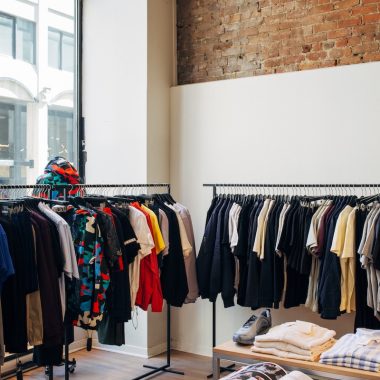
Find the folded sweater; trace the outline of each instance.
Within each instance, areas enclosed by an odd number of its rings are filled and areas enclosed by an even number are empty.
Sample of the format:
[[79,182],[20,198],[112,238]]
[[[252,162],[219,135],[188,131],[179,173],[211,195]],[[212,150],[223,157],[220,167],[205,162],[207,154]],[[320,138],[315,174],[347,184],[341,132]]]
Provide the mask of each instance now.
[[[298,355],[298,357],[294,357],[292,358],[310,361],[315,361],[319,360],[320,355],[324,352],[331,348],[336,342],[334,339],[330,339],[329,341],[319,346],[315,346],[308,350],[300,348],[296,346],[291,344],[278,341],[266,342],[262,342],[256,341],[254,345],[255,351],[252,346],[252,351],[256,352],[260,352],[264,353],[264,351],[260,351],[257,349],[263,349],[267,350],[269,349],[273,349],[277,350],[280,355],[276,355],[277,356],[286,357],[291,358],[291,356],[283,354],[286,353]],[[274,355],[275,354],[268,351],[266,352]]]
[[256,336],[255,342],[278,342],[289,343],[302,349],[309,350],[313,347],[323,345],[336,335],[335,331],[324,328],[312,323],[300,321],[290,322],[271,328],[267,334]]

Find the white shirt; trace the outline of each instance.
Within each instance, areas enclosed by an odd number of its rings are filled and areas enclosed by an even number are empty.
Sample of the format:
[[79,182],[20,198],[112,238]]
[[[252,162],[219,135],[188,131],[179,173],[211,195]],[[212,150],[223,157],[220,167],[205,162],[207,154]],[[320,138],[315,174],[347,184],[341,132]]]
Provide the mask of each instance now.
[[148,224],[147,219],[144,213],[132,206],[129,206],[129,220],[137,238],[137,240],[140,245],[140,249],[134,261],[130,265],[129,277],[130,279],[131,303],[132,310],[134,308],[138,290],[139,289],[140,269],[140,263],[143,258],[150,254],[155,245],[153,237]]

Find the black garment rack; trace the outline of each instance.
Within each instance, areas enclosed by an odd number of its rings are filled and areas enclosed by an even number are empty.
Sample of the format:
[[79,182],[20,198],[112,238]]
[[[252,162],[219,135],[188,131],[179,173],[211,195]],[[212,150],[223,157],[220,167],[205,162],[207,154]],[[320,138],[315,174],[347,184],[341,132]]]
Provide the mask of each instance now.
[[[64,200],[67,200],[68,191],[73,190],[76,188],[82,189],[113,189],[134,188],[141,189],[145,188],[149,189],[160,188],[165,188],[169,194],[171,189],[170,184],[164,183],[149,184],[85,184],[53,185],[41,184],[43,185],[0,185],[0,190],[25,189],[39,189],[42,191],[47,191],[51,200],[53,190],[63,190]],[[184,372],[171,369],[171,311],[170,304],[167,304],[166,325],[167,325],[166,340],[167,349],[166,352],[166,363],[161,366],[142,365],[144,367],[152,370],[131,380],[137,380],[145,378],[161,372],[174,373],[172,374],[184,375]],[[17,361],[17,369],[3,375],[7,378],[16,375],[17,380],[23,380],[23,369],[28,370],[36,368],[36,366],[31,363],[22,364],[19,359],[22,357],[32,353],[32,348],[25,353],[20,355],[18,354],[10,355],[5,358],[6,362],[16,359]],[[64,362],[65,368],[65,380],[68,380],[73,367],[69,367],[77,365],[74,358],[72,362],[69,359],[69,344],[67,344],[67,335],[66,332],[64,336],[65,342],[65,358]],[[45,373],[48,375],[49,380],[53,380],[53,366],[49,366]]]
[[[166,183],[151,183],[147,184],[89,184],[67,185],[56,185],[51,189],[54,190],[64,189],[64,198],[66,198],[67,190],[72,190],[76,188],[82,189],[88,189],[92,188],[105,189],[107,193],[107,189],[116,189],[131,188],[142,189],[146,188],[152,189],[157,188],[165,188],[169,195],[171,189],[170,184]],[[172,374],[184,375],[184,372],[175,370],[171,368],[171,306],[167,302],[166,324],[167,328],[166,335],[166,344],[167,348],[166,353],[166,363],[161,366],[142,365],[144,366],[142,367],[151,369],[152,370],[132,379],[133,380],[139,380],[153,375],[161,372],[174,373]]]
[[[203,184],[203,187],[213,187],[213,198],[220,194],[226,194],[226,191],[218,192],[218,188],[225,189],[228,191],[234,189],[238,188],[245,189],[251,189],[253,188],[260,191],[269,188],[283,188],[292,189],[292,194],[289,195],[295,195],[295,193],[298,189],[302,190],[303,189],[312,188],[321,190],[324,189],[337,189],[341,188],[348,189],[346,188],[357,189],[362,189],[375,188],[380,190],[380,184],[257,184],[217,183],[212,184]],[[216,300],[212,304],[212,347],[216,347]],[[220,367],[220,371],[223,372],[227,371],[233,373],[235,364],[232,364],[226,367]],[[206,377],[212,378],[212,373]]]

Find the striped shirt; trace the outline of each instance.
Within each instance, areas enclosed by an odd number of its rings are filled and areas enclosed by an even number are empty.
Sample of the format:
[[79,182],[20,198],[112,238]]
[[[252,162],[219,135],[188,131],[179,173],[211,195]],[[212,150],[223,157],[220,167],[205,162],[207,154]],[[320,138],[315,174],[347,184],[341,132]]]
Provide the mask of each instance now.
[[380,330],[358,329],[357,334],[348,334],[339,339],[337,343],[332,348],[321,355],[320,363],[325,364],[348,367],[358,369],[376,372],[380,372]]

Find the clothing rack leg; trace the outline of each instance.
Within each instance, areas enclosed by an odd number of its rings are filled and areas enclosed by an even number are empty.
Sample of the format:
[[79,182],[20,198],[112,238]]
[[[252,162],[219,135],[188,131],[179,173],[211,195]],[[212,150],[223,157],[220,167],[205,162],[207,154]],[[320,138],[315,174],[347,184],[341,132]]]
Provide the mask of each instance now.
[[21,362],[18,356],[17,355],[17,360],[16,358],[17,364],[16,379],[19,380],[23,380],[23,367]]
[[[216,301],[212,302],[212,347],[215,347],[216,345]],[[219,373],[228,371],[229,372],[233,372],[234,370],[235,365],[234,363],[226,367],[221,366],[219,370],[221,371]],[[213,373],[212,373],[208,375],[207,378],[213,378]]]
[[64,352],[65,358],[64,364],[65,368],[65,380],[68,380],[70,376],[69,373],[69,350],[67,326],[65,324],[64,329],[64,336],[65,354]]
[[167,341],[166,364],[162,366],[158,367],[147,365],[143,365],[144,368],[148,368],[153,370],[144,374],[133,379],[131,380],[138,380],[143,379],[157,373],[161,372],[174,373],[172,374],[184,375],[184,372],[180,371],[177,371],[170,368],[171,362],[171,311],[170,304],[167,304],[167,314],[166,318],[167,318],[166,322],[167,326],[167,332],[166,337]]
[[53,368],[54,368],[51,364],[49,367],[48,378],[49,380],[53,380],[53,375],[54,371]]

